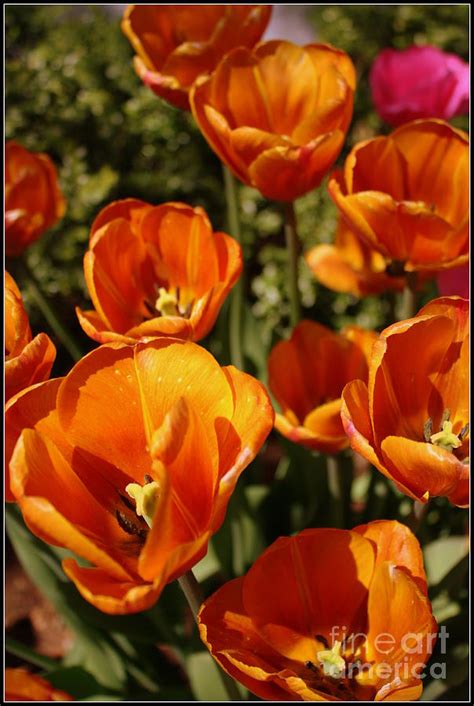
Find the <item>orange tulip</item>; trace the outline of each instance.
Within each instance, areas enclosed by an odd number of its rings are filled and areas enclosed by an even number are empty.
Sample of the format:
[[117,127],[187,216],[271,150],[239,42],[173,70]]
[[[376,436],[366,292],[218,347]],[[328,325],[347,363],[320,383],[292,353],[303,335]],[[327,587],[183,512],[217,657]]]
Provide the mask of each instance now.
[[258,189],[267,198],[290,201],[317,187],[340,153],[352,115],[355,71],[349,56],[330,45],[316,44],[300,47],[286,41],[263,42],[253,50],[239,48],[232,51],[223,59],[212,75],[197,81],[190,93],[191,108],[199,127],[212,148],[241,181]]
[[44,702],[53,701],[69,701],[73,700],[70,695],[62,691],[56,689],[46,680],[22,668],[5,668],[5,701],[40,701]]
[[43,381],[49,377],[56,355],[56,349],[49,337],[43,332],[33,338],[20,292],[14,280],[9,273],[5,271],[5,399],[7,400],[21,390],[35,383]]
[[422,693],[420,673],[432,650],[437,628],[427,597],[426,581],[419,544],[408,528],[394,521],[378,521],[349,530],[327,529],[308,529],[295,536],[278,538],[258,559],[246,575],[228,582],[202,605],[199,616],[201,638],[222,668],[259,698],[276,701],[416,700]]
[[334,175],[329,184],[329,192],[352,230],[386,258],[388,264],[396,274],[417,271],[433,272],[453,267],[467,261],[466,247],[469,221],[469,148],[467,134],[442,121],[433,119],[416,121],[402,126],[387,137],[379,137],[357,144],[347,158],[343,173]]
[[302,321],[295,327],[289,340],[279,342],[270,353],[268,364],[270,390],[280,405],[282,413],[276,414],[275,423],[277,430],[289,439],[306,447],[326,453],[335,453],[349,445],[340,417],[341,393],[347,382],[358,378],[367,379],[370,353],[373,344],[377,337],[376,333],[352,326],[337,334],[320,324],[310,321]]
[[469,326],[468,301],[457,297],[447,297],[434,300],[424,307],[416,317],[396,323],[384,330],[374,346],[369,369],[369,384],[357,379],[345,386],[342,396],[342,420],[352,447],[395,483],[400,490],[420,502],[425,502],[432,496],[446,496],[457,506],[469,505],[469,423]]
[[56,170],[51,160],[46,154],[30,152],[15,142],[7,141],[5,148],[5,224],[6,256],[19,256],[27,246],[36,240],[59,219],[65,214],[65,202],[58,183]]
[[213,70],[223,55],[236,46],[252,47],[259,41],[269,21],[272,9],[270,5],[210,5],[206,6],[180,5],[128,5],[122,21],[122,29],[137,53],[134,59],[135,70],[144,83],[158,95],[179,108],[189,109],[188,93],[193,82],[200,76]]
[[206,350],[193,343],[165,337],[133,346],[106,343],[83,358],[63,380],[52,380],[25,391],[11,401],[6,411],[7,449],[15,448],[10,461],[10,486],[30,530],[47,543],[67,548],[90,563],[86,569],[71,558],[63,560],[63,568],[85,599],[106,613],[119,614],[138,612],[154,604],[166,583],[182,575],[205,555],[210,537],[220,526],[239,475],[252,460],[273,426],[273,412],[265,389],[257,380],[231,366],[222,369]]
[[214,233],[205,212],[199,207],[195,208],[179,203],[168,203],[156,207],[135,199],[126,199],[111,204],[101,211],[92,226],[89,249],[84,258],[85,279],[96,311],[76,310],[82,327],[89,336],[100,343],[115,341],[130,343],[164,335],[197,340],[203,338],[212,328],[225,298],[239,277],[242,267],[241,247],[232,237],[220,232]]
[[315,246],[306,253],[305,258],[308,265],[318,281],[326,287],[334,291],[352,294],[357,297],[361,297],[373,294],[378,294],[386,290],[402,290],[405,285],[404,278],[389,275],[386,270],[386,260],[382,255],[354,234],[341,217],[338,223],[334,245],[324,244]]

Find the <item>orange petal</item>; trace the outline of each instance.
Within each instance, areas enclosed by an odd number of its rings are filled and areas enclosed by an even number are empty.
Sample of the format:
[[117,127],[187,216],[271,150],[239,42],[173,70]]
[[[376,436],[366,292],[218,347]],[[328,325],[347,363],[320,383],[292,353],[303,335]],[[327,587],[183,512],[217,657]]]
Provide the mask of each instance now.
[[9,464],[16,443],[23,429],[35,428],[56,442],[63,438],[55,409],[57,392],[62,379],[60,378],[44,382],[23,391],[16,396],[10,399],[5,408],[5,443],[6,501],[13,501],[14,497],[10,490],[9,471]]
[[5,362],[5,399],[7,400],[17,393],[33,384],[44,381],[49,377],[56,355],[56,348],[48,336],[43,333],[39,333],[31,342],[26,345],[18,356]]
[[428,204],[435,204],[436,212],[450,223],[455,224],[463,220],[468,213],[469,207],[468,185],[469,181],[469,142],[467,134],[452,127],[446,122],[439,120],[419,120],[402,126],[393,132],[391,138],[408,163],[408,186],[411,200],[422,201]]
[[[160,575],[166,566],[170,567],[173,563],[173,552],[177,551],[182,554],[183,545],[191,545],[207,533],[210,524],[218,473],[217,459],[212,452],[212,439],[209,441],[209,431],[194,408],[184,398],[180,398],[169,411],[160,427],[153,435],[151,445],[151,455],[163,465],[157,483],[164,482],[166,486],[162,492],[168,497],[159,502],[155,515],[152,528],[140,556],[139,569],[142,576],[150,580]],[[177,566],[172,566],[172,572],[176,571]]]
[[421,501],[427,492],[432,496],[441,496],[448,495],[455,490],[465,469],[464,464],[451,453],[433,444],[420,442],[396,436],[388,436],[382,441],[381,448],[384,462],[389,471],[401,479],[404,484],[411,489],[412,493]]
[[344,133],[338,129],[318,137],[311,142],[303,146],[285,147],[277,147],[262,153],[254,162],[249,169],[249,175],[254,186],[260,190],[262,194],[268,198],[283,201],[291,201],[305,193],[317,187],[338,156],[344,140]]
[[215,659],[227,673],[259,697],[268,700],[287,700],[288,693],[276,684],[272,677],[278,669],[281,658],[257,633],[245,611],[242,601],[242,586],[244,578],[237,578],[225,584],[202,604],[198,617],[198,621],[201,638]]
[[35,674],[29,673],[26,669],[20,668],[5,668],[5,701],[36,701],[40,702],[55,701],[69,701],[73,700],[70,695],[62,691],[55,689],[49,682]]
[[131,224],[132,229],[136,228],[146,214],[152,207],[145,202],[137,199],[128,198],[126,199],[118,200],[110,203],[102,209],[92,223],[90,235],[91,239],[98,230],[112,221],[118,219],[123,219],[127,221]]
[[84,568],[79,566],[74,559],[65,559],[62,563],[63,570],[85,599],[99,610],[106,613],[119,615],[140,612],[153,606],[161,593],[163,586],[149,583],[113,578],[109,572],[96,568]]
[[344,172],[348,194],[356,194],[360,192],[382,192],[390,196],[396,201],[402,201],[409,198],[407,189],[408,165],[402,153],[398,150],[395,142],[389,137],[378,137],[358,144],[351,152],[345,163]]
[[325,451],[324,444],[325,439],[331,448],[325,452],[337,452],[348,445],[348,440],[343,428],[341,418],[341,399],[339,398],[316,408],[306,416],[303,425],[311,431],[316,437],[321,439],[321,445],[320,450]]
[[421,697],[423,690],[423,686],[421,681],[414,680],[411,682],[404,682],[399,679],[395,679],[393,682],[384,685],[377,693],[374,700],[377,701],[395,701],[399,702],[412,701],[417,701]]
[[120,529],[114,516],[106,511],[74,472],[52,441],[35,430],[28,429],[23,431],[14,451],[11,462],[11,489],[20,506],[26,522],[32,531],[44,541],[68,548],[89,561],[107,570],[114,576],[123,577],[129,574],[113,557],[113,552],[108,550],[127,535]]
[[123,219],[116,219],[95,232],[90,248],[84,259],[84,271],[87,285],[95,308],[109,328],[123,334],[146,318],[148,313],[144,303],[146,296],[142,279],[139,275],[145,264],[146,253],[143,243],[132,230],[129,222]]
[[217,531],[223,521],[228,502],[241,473],[254,459],[272,428],[274,419],[274,412],[268,395],[263,385],[253,377],[242,372],[232,366],[228,366],[223,368],[233,395],[233,411],[231,417],[227,420],[223,418],[216,419],[215,425],[219,449],[219,482],[212,523],[212,532]]
[[376,567],[389,560],[398,567],[407,569],[421,591],[426,595],[427,591],[426,575],[424,570],[423,557],[419,543],[415,536],[407,526],[396,521],[380,520],[355,527],[353,531],[357,532],[374,543],[376,551]]
[[[435,426],[439,424],[445,405],[439,395],[434,393],[432,380],[436,378],[443,364],[449,340],[452,340],[454,325],[453,321],[443,316],[435,317],[421,316],[394,324],[383,331],[373,348],[369,386],[371,401],[370,415],[373,421],[375,442],[378,446],[385,437],[392,435],[422,440],[424,424],[430,416]],[[409,371],[407,371],[407,355],[409,359]],[[418,353],[413,357],[413,350]],[[413,394],[415,388],[418,394]]]
[[243,589],[243,603],[258,632],[272,647],[287,657],[301,661],[314,659],[315,635],[320,634],[329,637],[332,627],[346,625],[351,630],[360,628],[358,612],[367,595],[367,588],[372,576],[375,556],[371,543],[356,534],[341,530],[305,530],[295,537],[279,539],[263,553],[247,574]]
[[[390,562],[383,562],[376,570],[369,591],[368,607],[369,625],[367,636],[367,651],[365,658],[369,661],[381,662],[396,667],[409,670],[419,663],[425,663],[433,650],[437,634],[437,624],[433,617],[429,601],[419,590],[415,582],[402,570]],[[378,689],[383,686],[383,680],[379,677],[377,684]]]

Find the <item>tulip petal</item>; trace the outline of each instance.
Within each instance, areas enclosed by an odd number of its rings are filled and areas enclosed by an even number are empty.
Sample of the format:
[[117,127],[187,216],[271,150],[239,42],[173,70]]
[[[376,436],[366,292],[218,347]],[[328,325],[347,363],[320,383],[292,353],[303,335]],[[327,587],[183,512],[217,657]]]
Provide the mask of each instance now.
[[269,397],[263,385],[254,378],[232,366],[228,366],[223,369],[233,394],[233,411],[230,419],[216,418],[215,427],[219,449],[219,482],[212,523],[213,532],[217,531],[223,521],[228,502],[241,473],[255,457],[273,427],[274,413]]
[[[450,340],[454,326],[453,322],[446,317],[430,317],[422,316],[395,323],[383,331],[373,348],[369,380],[370,414],[373,422],[375,443],[379,445],[385,437],[392,435],[423,440],[423,427],[427,419],[431,417],[435,426],[439,424],[444,407],[442,399],[434,394],[432,379],[437,375],[446,353],[446,341]],[[410,368],[407,372],[406,361],[407,352],[417,350],[417,355],[410,358]],[[417,389],[417,395],[413,394],[413,389]]]
[[64,572],[74,584],[84,598],[102,612],[118,615],[140,612],[153,606],[161,593],[162,586],[154,583],[137,583],[132,580],[126,580],[118,578],[114,579],[110,572],[95,568],[81,568],[74,559],[64,559],[62,563]]
[[281,538],[265,551],[247,574],[243,589],[243,603],[259,634],[275,649],[288,658],[304,661],[314,659],[315,635],[320,634],[329,639],[332,628],[346,626],[349,631],[363,629],[359,612],[367,595],[367,589],[372,576],[375,559],[373,545],[360,536],[346,531],[317,529],[304,531],[295,537]]
[[344,136],[343,132],[337,129],[332,132],[321,136],[301,147],[276,147],[262,153],[249,168],[249,175],[253,184],[266,198],[284,201],[291,201],[318,186],[326,173],[337,157],[342,147]]
[[408,180],[410,200],[436,204],[436,213],[451,224],[463,219],[463,215],[468,213],[469,205],[469,195],[466,186],[469,180],[469,143],[467,134],[451,127],[448,123],[435,119],[414,122],[396,129],[391,137],[408,163]]
[[103,208],[96,217],[91,225],[90,238],[92,239],[96,232],[104,226],[117,219],[122,219],[129,222],[133,231],[137,231],[140,223],[152,206],[141,200],[131,198],[127,198],[112,202]]
[[397,148],[396,143],[389,137],[378,137],[358,144],[352,151],[346,161],[344,171],[347,189],[349,195],[361,192],[382,192],[390,196],[394,201],[402,201],[408,199],[408,166],[407,161],[403,155]]
[[303,425],[316,435],[324,438],[333,440],[334,446],[338,450],[348,445],[348,440],[343,428],[341,420],[341,400],[339,398],[330,402],[321,405],[316,408],[306,416]]
[[426,501],[426,490],[430,496],[441,496],[448,495],[456,489],[465,468],[464,464],[451,453],[433,444],[420,442],[396,436],[389,436],[382,441],[381,448],[383,461],[389,471],[401,479],[411,490],[418,500]]
[[50,338],[45,333],[40,333],[31,341],[25,346],[19,355],[6,361],[5,364],[5,399],[7,400],[17,393],[33,384],[46,380],[49,376],[56,357],[56,349]]
[[[431,653],[437,636],[437,625],[432,615],[429,599],[420,592],[414,581],[401,569],[396,567],[392,562],[386,561],[379,565],[375,572],[369,591],[368,607],[369,625],[367,636],[367,649],[366,658],[370,661],[386,663],[394,668],[404,669],[406,664],[407,675],[411,677],[410,668],[422,667]],[[378,689],[383,685],[383,679],[379,677],[377,683]]]
[[390,561],[400,568],[404,568],[408,571],[420,590],[426,595],[427,591],[426,575],[424,570],[423,557],[419,542],[409,528],[405,525],[395,521],[380,520],[357,526],[353,530],[373,542],[376,549],[376,568],[383,562]]
[[90,249],[86,254],[84,260],[84,271],[87,285],[95,308],[109,328],[121,333],[126,333],[129,329],[138,324],[149,315],[144,303],[147,294],[144,288],[142,278],[137,276],[145,266],[146,253],[143,243],[132,230],[129,223],[123,219],[116,219],[94,233]]
[[[114,559],[109,550],[107,543],[115,540],[120,530],[114,517],[105,512],[79,480],[52,442],[38,432],[31,430],[24,430],[17,444],[11,462],[11,487],[19,505],[26,523],[31,530],[44,541],[54,545],[65,547],[107,571],[111,575],[119,579],[127,578],[128,574],[123,565]],[[65,496],[69,499],[68,504],[63,503]]]
[[[139,569],[141,575],[149,580],[161,574],[167,562],[172,563],[174,550],[178,550],[182,558],[182,548],[186,545],[191,545],[206,534],[210,523],[218,474],[217,459],[212,453],[212,442],[209,438],[209,433],[200,417],[185,398],[181,398],[174,405],[166,416],[160,428],[154,433],[150,449],[152,456],[162,464],[163,468],[156,479],[159,485],[158,495],[163,491],[166,497],[159,503],[154,516],[153,525],[144,548],[140,556]],[[162,491],[160,485],[163,480],[166,486]]]
[[64,448],[64,440],[59,426],[55,407],[58,389],[62,379],[58,378],[44,382],[23,391],[9,400],[5,408],[5,489],[7,501],[13,501],[14,497],[10,489],[9,472],[9,465],[16,443],[24,429],[35,428],[53,440],[60,448]]

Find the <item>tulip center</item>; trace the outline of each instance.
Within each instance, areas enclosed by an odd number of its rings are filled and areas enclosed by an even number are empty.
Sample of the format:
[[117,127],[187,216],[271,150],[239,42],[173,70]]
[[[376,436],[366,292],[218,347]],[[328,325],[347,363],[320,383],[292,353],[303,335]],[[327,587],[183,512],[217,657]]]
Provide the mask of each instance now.
[[317,652],[316,656],[322,668],[324,675],[337,679],[339,679],[344,673],[346,664],[344,659],[341,654],[342,643],[336,640],[331,649],[322,650]]
[[465,438],[469,432],[469,424],[465,425],[457,435],[453,431],[453,424],[450,420],[450,409],[445,409],[441,420],[440,429],[437,433],[432,434],[432,421],[430,417],[424,425],[424,437],[426,441],[443,449],[451,453],[456,449],[461,447]]
[[159,484],[155,481],[150,482],[146,482],[143,486],[137,483],[131,483],[127,485],[125,489],[127,493],[136,502],[135,511],[138,516],[143,518],[151,529],[158,498]]
[[192,302],[188,301],[188,302],[183,301],[183,294],[178,287],[167,289],[164,287],[158,287],[158,295],[152,307],[150,303],[146,303],[151,313],[156,311],[163,316],[171,316],[184,317],[188,318],[191,312]]

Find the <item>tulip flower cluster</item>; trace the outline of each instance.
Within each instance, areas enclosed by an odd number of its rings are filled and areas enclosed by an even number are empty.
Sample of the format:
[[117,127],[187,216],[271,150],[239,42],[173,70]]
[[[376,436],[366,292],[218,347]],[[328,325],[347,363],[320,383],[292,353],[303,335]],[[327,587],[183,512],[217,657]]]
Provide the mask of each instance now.
[[[268,355],[266,384],[237,363],[223,365],[203,346],[228,298],[241,318],[243,287],[236,285],[246,265],[237,232],[216,232],[202,206],[178,202],[151,204],[132,196],[107,204],[96,215],[84,253],[84,278],[93,308],[76,307],[78,322],[95,347],[62,375],[50,378],[57,349],[45,332],[33,336],[20,291],[11,274],[5,273],[6,498],[18,507],[28,530],[40,540],[63,550],[62,569],[82,597],[100,611],[117,616],[152,609],[170,581],[189,587],[194,566],[206,556],[211,541],[222,525],[239,479],[261,451],[274,427],[286,447],[303,447],[309,459],[358,458],[387,489],[409,498],[416,511],[438,496],[459,508],[469,507],[469,303],[458,295],[427,299],[425,285],[440,273],[467,265],[469,258],[468,135],[444,121],[459,111],[460,97],[444,82],[427,115],[410,102],[404,109],[386,108],[387,120],[399,126],[392,133],[354,144],[340,169],[330,173],[345,143],[357,94],[355,67],[343,50],[320,42],[302,47],[283,40],[260,41],[271,16],[271,6],[130,6],[126,9],[121,26],[136,52],[134,68],[145,84],[176,108],[189,109],[208,144],[236,179],[285,205],[292,305],[288,339],[277,341]],[[194,591],[191,602],[204,646],[227,674],[261,699],[283,701],[416,700],[424,689],[420,670],[429,661],[437,634],[420,545],[409,522],[380,517],[356,526],[309,527],[270,543],[245,574],[231,578],[205,600]],[[338,331],[308,317],[298,321],[297,231],[291,202],[318,187],[324,178],[339,215],[335,243],[315,245],[304,257],[314,275],[325,287],[360,298],[390,291],[413,305],[379,332],[351,324]],[[51,159],[9,142],[6,151],[6,254],[19,256],[64,214],[65,205]],[[16,669],[7,671],[7,700],[71,700],[41,678]],[[397,55],[389,50],[375,64],[370,77],[377,106],[388,101],[389,87],[396,89]],[[390,650],[382,649],[380,635],[391,638]],[[382,91],[379,75],[392,77]],[[327,502],[343,503],[334,493]]]

